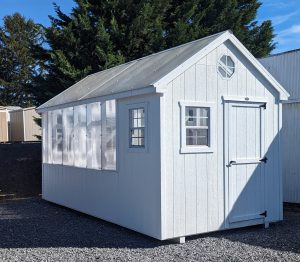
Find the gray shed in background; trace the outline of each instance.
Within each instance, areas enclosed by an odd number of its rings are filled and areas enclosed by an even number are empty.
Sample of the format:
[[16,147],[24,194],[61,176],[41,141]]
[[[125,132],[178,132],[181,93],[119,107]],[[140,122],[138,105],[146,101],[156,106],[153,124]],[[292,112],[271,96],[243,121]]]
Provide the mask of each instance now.
[[264,66],[285,88],[290,94],[289,100],[283,103],[283,149],[284,153],[283,166],[283,182],[284,202],[300,203],[300,152],[299,148],[300,144],[300,49],[297,49],[260,59],[260,61]]
[[21,109],[21,107],[15,106],[0,106],[0,143],[5,143],[10,141],[10,112]]
[[8,142],[9,137],[8,120],[8,113],[6,109],[1,109],[0,107],[0,142]]
[[40,118],[39,114],[35,111],[35,107],[28,107],[30,108],[19,109],[10,111],[9,114],[9,141],[14,142],[39,141],[37,140],[39,140],[38,136],[41,136],[41,127],[36,123],[34,119],[36,118]]

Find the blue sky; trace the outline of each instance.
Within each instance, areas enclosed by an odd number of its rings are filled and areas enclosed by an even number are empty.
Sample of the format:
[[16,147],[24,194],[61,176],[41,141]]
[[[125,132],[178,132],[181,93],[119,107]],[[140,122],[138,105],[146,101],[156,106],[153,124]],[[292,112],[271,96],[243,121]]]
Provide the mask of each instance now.
[[276,35],[275,42],[277,42],[277,48],[272,53],[277,53],[289,50],[300,48],[300,0],[261,0],[262,5],[258,13],[258,21],[260,22],[268,19],[272,20]]
[[[267,19],[272,19],[275,30],[277,46],[273,53],[277,53],[293,49],[300,48],[300,0],[261,0],[263,6],[259,9],[257,20],[260,22]],[[49,20],[48,15],[55,15],[54,9],[52,3],[55,2],[60,6],[63,11],[67,13],[71,11],[73,4],[73,0],[0,0],[0,26],[2,23],[2,18],[6,15],[11,14],[15,12],[19,12],[28,18],[32,18],[36,22],[45,25],[49,25]]]

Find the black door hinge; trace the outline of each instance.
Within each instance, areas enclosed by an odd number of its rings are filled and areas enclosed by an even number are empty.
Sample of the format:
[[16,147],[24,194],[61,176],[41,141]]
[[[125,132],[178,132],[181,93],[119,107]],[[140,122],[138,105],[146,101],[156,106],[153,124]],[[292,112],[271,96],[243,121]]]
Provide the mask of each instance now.
[[266,109],[266,103],[263,103],[263,104],[258,107],[265,109]]
[[261,162],[267,163],[268,158],[265,156],[265,157],[259,160]]
[[264,213],[258,214],[261,216],[267,217],[267,211],[262,212]]

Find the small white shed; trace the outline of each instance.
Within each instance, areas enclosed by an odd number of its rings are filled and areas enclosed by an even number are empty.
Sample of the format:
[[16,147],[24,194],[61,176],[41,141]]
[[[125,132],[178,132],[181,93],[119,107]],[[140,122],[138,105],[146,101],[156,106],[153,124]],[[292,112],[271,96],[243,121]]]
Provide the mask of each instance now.
[[185,236],[206,232],[272,222],[282,220],[282,167],[281,130],[282,100],[287,100],[288,94],[283,88],[234,36],[229,30],[173,48],[88,76],[38,108],[43,121],[43,198],[47,200],[100,218],[162,240],[175,239],[182,242]]
[[283,126],[282,130],[283,144],[283,150],[284,154],[283,159],[283,198],[284,202],[296,203],[300,203],[300,153],[299,149],[300,141],[300,69],[300,49],[297,49],[269,56],[260,60],[260,61],[265,67],[285,88],[290,94],[289,100],[283,103]]

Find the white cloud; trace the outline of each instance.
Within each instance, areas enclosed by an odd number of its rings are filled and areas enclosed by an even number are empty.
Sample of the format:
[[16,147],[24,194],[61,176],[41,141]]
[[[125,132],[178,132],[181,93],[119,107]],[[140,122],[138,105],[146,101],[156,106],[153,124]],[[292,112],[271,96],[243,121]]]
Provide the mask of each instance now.
[[296,34],[300,34],[300,24],[295,24],[288,28],[279,32],[278,35],[280,37],[288,36],[292,36]]
[[272,21],[274,26],[280,25],[281,24],[287,21],[292,17],[298,14],[298,12],[292,12],[290,13],[289,13],[285,15],[275,16],[270,18]]
[[284,50],[284,51],[293,49],[298,48],[299,48],[300,44],[300,24],[294,24],[288,28],[281,31],[277,33],[277,35],[275,39],[275,43],[276,41],[278,45],[277,44],[276,52],[280,52],[280,51]]

